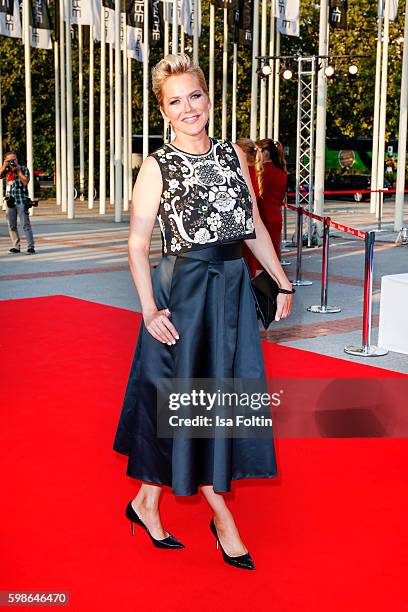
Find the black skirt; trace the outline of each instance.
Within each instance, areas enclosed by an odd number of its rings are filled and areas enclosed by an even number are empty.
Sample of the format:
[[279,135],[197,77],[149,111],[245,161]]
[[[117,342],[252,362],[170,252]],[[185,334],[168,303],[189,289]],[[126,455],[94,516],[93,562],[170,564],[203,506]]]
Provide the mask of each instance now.
[[212,484],[215,492],[230,492],[232,480],[247,478],[271,478],[277,475],[276,461],[272,430],[269,438],[161,438],[157,436],[156,379],[161,378],[243,378],[261,379],[266,384],[263,356],[255,307],[247,264],[242,257],[242,241],[204,248],[181,255],[169,255],[162,258],[152,275],[153,292],[158,309],[168,308],[171,313],[170,319],[181,336],[175,345],[164,344],[154,338],[146,329],[142,320],[113,447],[115,451],[128,456],[127,475],[145,482],[171,486],[174,495],[192,495],[197,493],[199,485]]

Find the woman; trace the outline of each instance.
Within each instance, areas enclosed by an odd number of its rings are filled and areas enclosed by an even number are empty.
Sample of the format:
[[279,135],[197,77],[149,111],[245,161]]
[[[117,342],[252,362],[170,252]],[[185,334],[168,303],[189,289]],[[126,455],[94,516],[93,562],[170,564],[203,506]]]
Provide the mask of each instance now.
[[286,162],[284,156],[284,152],[282,144],[267,138],[257,141],[257,146],[261,154],[256,160],[256,170],[258,178],[259,188],[259,210],[262,220],[270,235],[276,252],[280,259],[280,249],[282,226],[282,214],[281,210],[286,196],[287,182]]
[[[148,531],[154,545],[164,548],[183,548],[183,544],[163,528],[159,511],[159,501],[162,485],[171,486],[174,495],[194,495],[199,488],[213,511],[210,527],[227,563],[245,569],[254,569],[253,561],[242,541],[232,515],[221,493],[230,491],[232,479],[277,476],[273,438],[252,440],[223,438],[214,439],[162,438],[157,436],[156,393],[158,379],[179,378],[257,378],[264,381],[265,375],[255,309],[247,267],[242,257],[242,241],[246,239],[249,247],[283,289],[278,298],[277,318],[290,314],[292,288],[281,267],[268,234],[260,220],[244,154],[239,148],[226,141],[207,137],[206,128],[211,104],[204,76],[200,68],[192,63],[186,54],[167,55],[153,69],[153,88],[163,118],[172,125],[176,138],[144,159],[133,191],[129,240],[129,261],[132,275],[141,303],[143,316],[114,445],[115,450],[129,457],[127,475],[143,481],[137,494],[125,511],[132,524],[137,523]],[[148,255],[156,214],[162,231],[163,257],[151,276]]]
[[[244,152],[246,156],[251,182],[256,198],[257,203],[259,204],[259,181],[255,166],[257,157],[262,155],[260,151],[252,140],[248,138],[240,138],[236,143]],[[257,270],[260,268],[260,264],[245,243],[243,246],[243,252],[245,260],[247,261],[251,277],[252,279],[256,274]]]

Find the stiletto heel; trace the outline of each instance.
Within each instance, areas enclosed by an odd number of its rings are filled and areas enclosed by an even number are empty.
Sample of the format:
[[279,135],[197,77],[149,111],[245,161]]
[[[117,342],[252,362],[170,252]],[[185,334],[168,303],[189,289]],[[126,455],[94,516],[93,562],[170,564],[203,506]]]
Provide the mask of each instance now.
[[213,517],[210,522],[210,529],[214,535],[216,539],[216,548],[220,547],[222,552],[223,558],[226,563],[239,568],[251,570],[255,570],[255,566],[252,558],[249,552],[239,556],[235,557],[229,556],[224,550],[219,539],[217,531],[214,522]]
[[147,527],[139,517],[133,508],[133,507],[130,501],[126,508],[126,517],[130,520],[131,524],[131,532],[134,537],[134,525],[135,523],[144,528],[147,532],[152,541],[153,545],[159,548],[176,549],[185,548],[185,546],[170,533],[166,538],[160,540],[153,537],[149,531]]

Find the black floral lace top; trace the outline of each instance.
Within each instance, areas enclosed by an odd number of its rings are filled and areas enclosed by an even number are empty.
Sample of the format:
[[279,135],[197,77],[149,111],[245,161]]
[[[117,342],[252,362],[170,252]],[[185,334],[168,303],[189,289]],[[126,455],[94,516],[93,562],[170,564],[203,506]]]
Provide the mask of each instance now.
[[163,188],[157,217],[161,228],[163,255],[172,254],[243,239],[256,238],[253,222],[252,199],[242,172],[238,157],[230,141],[211,138],[211,148],[206,154],[192,154],[182,151],[171,144],[166,144],[151,154],[160,165],[163,183]]

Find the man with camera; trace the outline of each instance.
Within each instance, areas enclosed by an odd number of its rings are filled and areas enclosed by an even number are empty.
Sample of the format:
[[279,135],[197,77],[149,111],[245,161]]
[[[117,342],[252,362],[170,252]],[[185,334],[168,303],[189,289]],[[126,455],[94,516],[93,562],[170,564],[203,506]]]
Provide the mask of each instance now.
[[6,155],[3,163],[0,169],[0,179],[6,178],[6,193],[5,198],[7,205],[7,210],[6,214],[10,237],[13,243],[13,247],[9,251],[9,253],[20,253],[20,237],[18,232],[17,223],[18,218],[19,218],[24,230],[27,242],[27,254],[35,254],[34,239],[29,216],[29,209],[31,205],[31,201],[29,197],[27,186],[30,180],[30,174],[28,168],[23,165],[19,165],[15,151],[9,151]]

